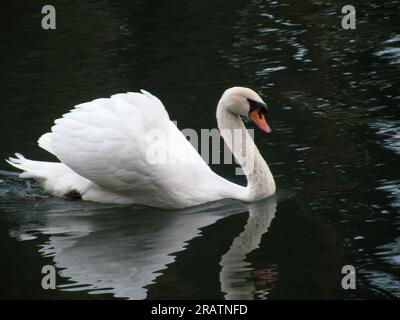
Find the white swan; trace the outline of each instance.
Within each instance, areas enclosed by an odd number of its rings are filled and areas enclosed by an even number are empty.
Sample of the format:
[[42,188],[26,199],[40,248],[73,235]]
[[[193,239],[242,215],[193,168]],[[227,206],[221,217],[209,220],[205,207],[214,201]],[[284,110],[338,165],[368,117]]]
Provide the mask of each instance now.
[[[127,204],[133,203],[162,208],[183,208],[221,199],[230,198],[250,202],[265,198],[275,193],[275,182],[268,166],[245,128],[240,116],[249,116],[265,133],[271,131],[265,119],[266,105],[256,92],[250,89],[241,87],[233,87],[224,92],[217,106],[217,119],[219,130],[227,145],[243,169],[248,181],[247,187],[235,184],[215,174],[169,118],[168,114],[160,100],[146,91],[117,94],[105,99],[98,99],[75,106],[73,110],[56,120],[51,132],[43,135],[38,141],[40,146],[57,157],[62,162],[45,162],[28,160],[19,154],[5,161],[24,171],[19,177],[35,179],[46,191],[55,196],[78,196],[85,200],[98,202]],[[155,148],[157,156],[148,151]],[[170,159],[164,163],[156,159]]]

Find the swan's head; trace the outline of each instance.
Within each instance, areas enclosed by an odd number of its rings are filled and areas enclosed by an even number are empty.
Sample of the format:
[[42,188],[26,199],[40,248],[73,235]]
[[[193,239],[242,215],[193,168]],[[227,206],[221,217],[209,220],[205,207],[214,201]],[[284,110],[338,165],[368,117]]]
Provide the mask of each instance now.
[[269,134],[272,131],[266,121],[267,105],[256,92],[251,89],[243,87],[234,87],[226,90],[223,94],[220,101],[220,105],[224,106],[225,110],[237,115],[247,117],[251,119],[260,129]]

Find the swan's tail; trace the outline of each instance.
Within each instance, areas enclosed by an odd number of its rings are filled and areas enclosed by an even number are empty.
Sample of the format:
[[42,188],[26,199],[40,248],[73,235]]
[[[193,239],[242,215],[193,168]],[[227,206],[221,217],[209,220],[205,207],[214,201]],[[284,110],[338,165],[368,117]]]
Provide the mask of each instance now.
[[16,158],[12,157],[7,158],[9,159],[4,160],[9,164],[23,171],[20,175],[21,178],[27,178],[40,179],[41,177],[40,170],[41,172],[41,166],[39,165],[40,161],[33,161],[25,158],[22,154],[16,153],[15,154]]
[[74,191],[82,192],[87,188],[89,181],[76,173],[71,169],[62,163],[52,162],[35,161],[27,159],[22,155],[16,152],[15,157],[11,157],[5,160],[9,164],[23,171],[20,175],[20,178],[29,178],[34,179],[49,193],[56,196],[64,196],[69,194]]

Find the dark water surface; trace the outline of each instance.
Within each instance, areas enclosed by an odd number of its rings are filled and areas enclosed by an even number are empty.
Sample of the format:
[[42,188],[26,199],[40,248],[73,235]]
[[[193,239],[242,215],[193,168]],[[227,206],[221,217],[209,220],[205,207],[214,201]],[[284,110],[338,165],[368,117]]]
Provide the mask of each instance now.
[[[36,145],[37,138],[51,127],[53,121],[76,104],[115,93],[145,89],[158,96],[180,128],[215,128],[215,106],[223,90],[234,85],[248,86],[258,91],[271,107],[270,124],[274,131],[269,137],[256,130],[256,142],[275,176],[278,189],[277,196],[255,204],[245,204],[229,201],[178,211],[168,211],[136,206],[119,206],[39,197],[43,191],[31,181],[21,181],[6,163],[0,162],[0,298],[218,298],[272,299],[293,298],[362,298],[400,298],[400,32],[399,1],[351,1],[357,11],[357,30],[341,29],[341,7],[349,3],[341,1],[128,1],[51,1],[57,11],[57,31],[41,30],[41,1],[9,1],[1,4],[0,142],[0,159],[19,151],[31,159],[55,160]],[[58,271],[57,290],[42,290],[40,283],[42,266],[52,264]],[[341,268],[353,264],[357,272],[356,290],[343,290]],[[214,170],[234,181],[244,183],[243,177],[235,175],[233,165],[213,165]]]

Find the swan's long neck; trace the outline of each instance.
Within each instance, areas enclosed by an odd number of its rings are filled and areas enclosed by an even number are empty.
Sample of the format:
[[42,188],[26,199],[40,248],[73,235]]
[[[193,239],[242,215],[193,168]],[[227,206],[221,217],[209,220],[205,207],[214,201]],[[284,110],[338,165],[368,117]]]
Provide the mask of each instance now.
[[225,142],[242,168],[246,176],[248,184],[246,190],[246,194],[241,195],[239,200],[248,201],[254,201],[262,199],[274,194],[276,189],[274,179],[268,165],[261,155],[258,149],[242,121],[239,115],[233,113],[227,110],[222,100],[218,103],[217,116],[218,127]]

